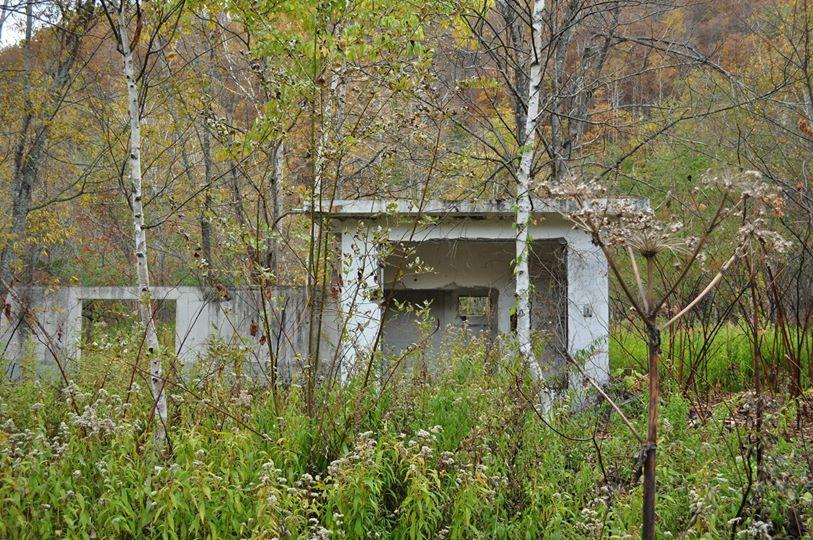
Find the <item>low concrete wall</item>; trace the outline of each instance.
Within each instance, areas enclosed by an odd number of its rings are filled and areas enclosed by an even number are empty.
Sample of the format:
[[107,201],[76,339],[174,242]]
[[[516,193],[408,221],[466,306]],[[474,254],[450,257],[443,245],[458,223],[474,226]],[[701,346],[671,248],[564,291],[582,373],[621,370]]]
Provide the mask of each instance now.
[[[264,298],[257,288],[242,288],[229,290],[229,300],[222,299],[215,290],[196,287],[152,287],[153,300],[171,300],[175,302],[175,348],[179,359],[186,368],[204,359],[213,340],[221,340],[228,345],[240,347],[247,353],[253,369],[266,374],[270,358],[276,358],[281,380],[290,379],[292,373],[301,369],[302,358],[308,356],[310,333],[308,299],[304,288],[276,288],[267,292]],[[30,287],[16,290],[9,305],[0,316],[0,355],[10,361],[7,375],[16,376],[20,359],[26,354],[32,354],[39,372],[55,367],[55,354],[68,365],[82,354],[79,346],[82,333],[82,303],[87,300],[138,300],[137,289],[133,287]],[[323,318],[320,347],[320,354],[327,357],[335,353],[338,333],[335,306],[327,305]],[[28,313],[24,313],[21,304],[28,304]]]

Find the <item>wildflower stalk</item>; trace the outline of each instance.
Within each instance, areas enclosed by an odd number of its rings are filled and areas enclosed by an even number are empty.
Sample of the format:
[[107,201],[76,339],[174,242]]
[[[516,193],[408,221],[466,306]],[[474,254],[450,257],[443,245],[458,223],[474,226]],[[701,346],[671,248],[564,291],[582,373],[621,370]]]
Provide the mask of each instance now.
[[[698,239],[688,238],[684,244],[671,237],[681,228],[681,224],[664,225],[658,222],[651,211],[622,205],[620,210],[613,209],[612,205],[595,198],[596,187],[586,184],[553,186],[551,192],[576,200],[581,211],[566,216],[578,227],[587,232],[606,257],[611,272],[645,328],[648,354],[648,414],[647,437],[639,459],[644,477],[642,539],[656,539],[656,455],[661,347],[661,332],[685,316],[712,290],[717,286],[734,263],[749,253],[749,245],[756,241],[761,245],[772,244],[779,251],[786,249],[786,242],[773,232],[765,228],[764,214],[768,208],[775,214],[781,214],[781,198],[761,181],[760,174],[753,172],[745,172],[737,175],[724,175],[709,180],[719,183],[721,190],[721,200],[710,220],[702,227],[702,237]],[[703,290],[665,324],[658,326],[658,320],[663,308],[692,268],[702,259],[701,254],[713,232],[739,209],[743,211],[743,224],[738,235],[738,243],[733,253]],[[675,281],[664,286],[664,292],[655,297],[657,258],[665,252],[679,254],[689,251]],[[635,284],[629,284],[625,275],[620,270],[613,247],[620,247],[630,258]],[[757,216],[748,223],[745,218],[747,199],[753,199],[757,202],[751,210]],[[646,260],[646,274],[644,283],[636,261],[636,252]],[[732,193],[740,195],[732,204]]]

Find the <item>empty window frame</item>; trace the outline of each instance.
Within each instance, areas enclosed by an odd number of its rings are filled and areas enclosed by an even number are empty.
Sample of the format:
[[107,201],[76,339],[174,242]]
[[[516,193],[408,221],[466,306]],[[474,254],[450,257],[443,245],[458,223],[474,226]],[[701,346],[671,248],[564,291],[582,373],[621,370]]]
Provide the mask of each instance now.
[[483,317],[489,315],[491,309],[489,296],[485,295],[462,295],[458,297],[458,307],[457,305],[458,316],[465,320],[469,317]]

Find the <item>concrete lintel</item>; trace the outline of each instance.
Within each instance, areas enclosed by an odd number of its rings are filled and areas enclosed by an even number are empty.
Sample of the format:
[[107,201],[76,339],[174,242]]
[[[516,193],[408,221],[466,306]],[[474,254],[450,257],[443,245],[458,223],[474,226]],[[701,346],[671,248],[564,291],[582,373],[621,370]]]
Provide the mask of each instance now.
[[[447,220],[414,228],[409,224],[392,224],[387,231],[387,239],[392,242],[422,242],[436,240],[498,241],[516,242],[516,232],[512,221],[497,219],[467,220],[453,221]],[[574,231],[572,225],[560,217],[553,216],[529,227],[529,235],[532,240],[564,240]]]
[[[331,201],[322,201],[313,205],[306,201],[301,209],[295,209],[293,213],[321,215],[336,219],[357,218],[377,218],[387,216],[416,216],[421,215],[447,218],[484,218],[500,216],[514,216],[516,212],[514,200],[476,200],[454,201],[433,200],[425,201],[422,206],[409,199],[366,199],[350,200],[339,199]],[[532,212],[536,215],[568,215],[580,211],[580,205],[573,199],[560,199],[547,198],[532,200]],[[604,209],[611,214],[617,214],[625,208],[632,207],[639,209],[649,208],[649,202],[643,199],[621,198],[602,198],[589,201],[588,206]]]

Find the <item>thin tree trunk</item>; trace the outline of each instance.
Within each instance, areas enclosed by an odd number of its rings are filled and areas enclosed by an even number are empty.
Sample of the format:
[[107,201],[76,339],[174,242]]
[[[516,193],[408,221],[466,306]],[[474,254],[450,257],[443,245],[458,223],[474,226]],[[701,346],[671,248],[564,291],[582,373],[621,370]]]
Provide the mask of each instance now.
[[[203,126],[203,131],[201,139],[201,147],[204,163],[204,203],[200,218],[200,228],[202,256],[207,260],[207,274],[210,286],[215,283],[214,263],[212,259],[212,237],[211,214],[212,196],[211,191],[214,175],[214,170],[211,148],[211,129],[209,121],[204,117]],[[212,44],[209,48],[208,61],[205,72],[210,84],[214,84],[215,76],[213,71],[216,58],[216,45],[217,37],[216,32],[211,32]]]
[[284,181],[284,174],[285,154],[284,141],[281,137],[274,151],[273,156],[273,174],[272,199],[272,210],[274,227],[272,227],[271,236],[268,243],[269,253],[269,267],[277,284],[280,280],[280,259],[279,244],[277,240],[278,231],[280,230],[281,223],[280,219],[282,214],[284,193],[283,191]]
[[[317,111],[313,110],[313,117],[311,121],[311,144],[314,149],[313,170],[313,191],[312,195],[314,208],[318,212],[318,216],[312,214],[313,221],[311,225],[310,244],[308,259],[308,272],[306,288],[309,319],[309,326],[306,385],[306,408],[310,416],[314,409],[314,388],[319,366],[318,345],[315,341],[315,327],[321,319],[321,310],[318,303],[319,289],[318,285],[320,265],[326,248],[324,230],[321,223],[325,192],[324,179],[327,161],[326,155],[332,140],[329,128],[334,119],[332,101],[339,81],[331,69],[329,75],[328,94],[325,100],[325,88],[320,88],[321,98],[319,102],[319,130],[318,141],[315,137]],[[341,23],[337,21],[332,30],[333,35],[341,34]],[[334,184],[334,194],[338,180],[338,176]],[[320,314],[316,313],[319,308]]]
[[[240,231],[251,231],[250,225],[242,202],[243,198],[240,189],[238,174],[238,164],[232,160],[229,164],[230,170],[232,200],[238,225]],[[259,264],[262,264],[256,251],[253,242],[248,238],[244,238],[245,254],[246,259],[250,265],[249,271],[252,281],[259,283],[260,279],[257,272]]]
[[3,0],[2,5],[0,5],[0,43],[2,43],[3,30],[5,26],[5,24],[9,19],[14,10],[11,5],[11,0]]
[[[38,258],[38,253],[35,246],[28,246],[26,250],[26,262],[24,266],[24,275],[23,282],[24,286],[19,296],[20,301],[19,306],[20,309],[19,314],[20,320],[18,340],[23,351],[31,335],[32,326],[27,324],[32,304],[32,288],[34,281],[34,274],[36,265]],[[24,361],[21,365],[25,365]]]
[[[323,184],[327,159],[325,155],[331,145],[337,138],[341,131],[345,113],[346,103],[346,86],[341,78],[344,71],[344,63],[335,70],[331,66],[329,75],[328,94],[323,106],[321,125],[321,138],[317,153],[317,159],[316,184],[318,189],[316,193],[320,200],[320,210],[321,208],[321,198],[329,194]],[[341,169],[337,166],[337,173],[332,190],[331,199],[337,196],[341,199],[342,184]],[[343,31],[343,18],[346,13],[339,13],[339,19],[333,26],[331,32],[334,37],[339,38]],[[349,0],[345,0],[344,10],[349,9]]]
[[518,13],[524,11],[524,7],[520,7],[516,0],[497,0],[496,6],[504,21],[508,34],[513,65],[513,85],[517,92],[517,96],[514,101],[513,113],[518,145],[523,147],[525,140],[525,127],[526,109],[528,100],[526,93],[529,87],[527,71],[519,67],[524,63],[522,59],[524,46],[524,42],[522,29],[525,23],[523,20],[518,20]]
[[0,253],[0,298],[4,303],[8,292],[6,286],[11,284],[12,267],[17,241],[24,236],[27,217],[31,209],[34,185],[39,173],[40,162],[45,141],[45,133],[39,133],[35,138],[32,146],[23,158],[22,166],[15,176],[13,189],[12,210],[12,225],[7,242]]
[[130,146],[129,157],[132,197],[131,203],[134,221],[136,268],[139,297],[139,315],[145,331],[145,342],[150,363],[151,386],[156,416],[154,440],[157,449],[162,450],[165,444],[167,424],[167,409],[158,338],[152,312],[147,242],[142,197],[141,143],[139,98],[135,75],[133,56],[129,41],[126,18],[124,13],[125,7],[121,6],[118,15],[118,29],[127,87],[127,94],[130,124]]
[[45,110],[35,115],[32,99],[31,70],[31,41],[33,29],[33,0],[26,0],[26,28],[23,48],[24,68],[24,110],[19,137],[15,148],[12,183],[12,222],[7,241],[0,253],[0,308],[4,304],[12,279],[12,263],[15,256],[15,245],[25,232],[26,221],[33,203],[33,189],[37,182],[42,165],[49,134],[50,121],[56,114],[63,103],[62,94],[69,87],[71,70],[77,57],[82,38],[94,19],[92,1],[76,3],[66,27],[57,28],[61,46],[60,53],[52,69],[47,70],[53,79],[47,91]]
[[528,231],[532,208],[531,172],[534,158],[534,151],[539,110],[542,73],[541,58],[544,0],[535,0],[533,15],[531,60],[528,102],[524,128],[524,142],[518,175],[516,223],[517,227],[516,248],[516,268],[517,334],[520,352],[535,380],[541,379],[541,370],[535,358],[531,341],[529,255],[530,241]]
[[201,143],[204,165],[204,199],[199,222],[200,228],[202,256],[205,258],[207,265],[207,276],[211,284],[214,280],[213,264],[212,257],[212,230],[210,218],[210,210],[212,202],[211,188],[212,182],[212,162],[210,136],[210,129],[208,123],[204,121],[202,138]]
[[[565,71],[568,47],[573,31],[573,21],[580,3],[570,0],[562,24],[559,37],[555,44],[552,86],[551,107],[551,117],[550,124],[551,128],[550,145],[554,181],[558,183],[565,177],[567,170],[567,152],[566,147],[570,142],[565,133],[565,129],[563,125],[563,106],[566,99],[565,78]],[[556,28],[556,14],[554,9],[551,15],[551,26]]]
[[6,286],[11,284],[11,263],[14,256],[14,251],[17,240],[24,234],[26,221],[32,202],[33,181],[38,167],[38,159],[32,160],[31,152],[37,150],[37,145],[41,145],[42,137],[35,137],[34,147],[26,154],[26,148],[33,118],[31,98],[31,44],[33,19],[32,0],[27,0],[25,11],[26,15],[25,34],[23,49],[24,78],[23,85],[25,113],[23,117],[21,130],[15,151],[14,162],[14,172],[12,194],[12,226],[6,243],[0,252],[0,304],[0,308],[5,305],[6,297],[8,293]]

